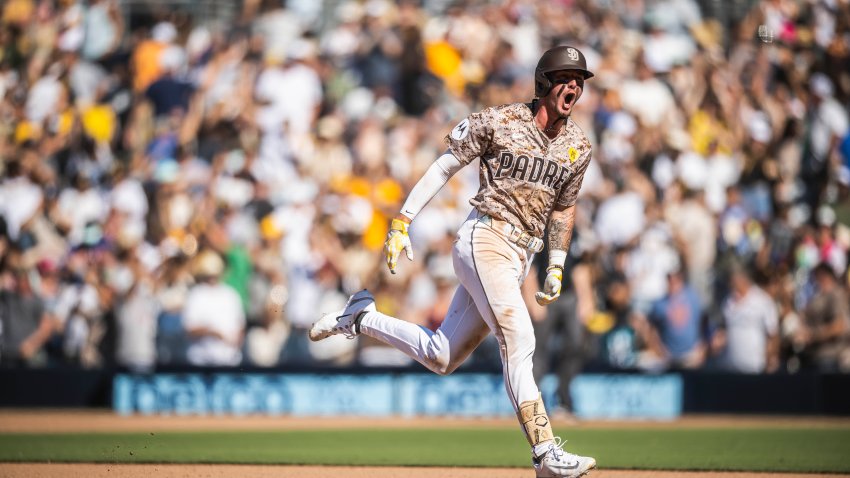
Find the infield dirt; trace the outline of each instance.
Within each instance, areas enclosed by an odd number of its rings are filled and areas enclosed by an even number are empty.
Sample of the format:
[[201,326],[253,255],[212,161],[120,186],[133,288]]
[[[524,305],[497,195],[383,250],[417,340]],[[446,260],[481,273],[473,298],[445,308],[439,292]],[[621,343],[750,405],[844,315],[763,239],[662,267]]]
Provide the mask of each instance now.
[[[135,478],[140,477],[220,478],[229,477],[276,478],[286,477],[313,478],[340,477],[353,478],[511,478],[534,476],[531,470],[516,469],[488,469],[421,467],[354,467],[280,466],[216,465],[125,465],[103,464],[0,464],[0,478]],[[617,470],[594,470],[586,478],[671,478],[675,477],[690,478],[766,478],[771,477],[794,478],[809,478],[813,476],[826,476],[835,477],[848,475],[767,474],[761,473],[673,472]]]
[[[0,412],[0,433],[117,432],[183,430],[270,430],[364,428],[453,428],[474,425],[512,425],[514,421],[502,419],[382,419],[378,420],[353,418],[339,419],[310,419],[283,417],[204,417],[118,416],[110,411],[4,410]],[[183,478],[266,477],[295,477],[308,478],[331,477],[364,478],[508,478],[533,476],[531,469],[415,467],[263,466],[241,465],[101,464],[0,463],[0,478],[150,478],[179,477]],[[692,427],[707,428],[734,425],[738,426],[845,427],[850,424],[850,419],[786,418],[751,418],[713,416],[709,417],[686,417],[674,422],[582,422],[574,426],[581,428],[631,427]],[[832,475],[722,472],[674,472],[619,470],[595,470],[587,478],[757,478],[850,477],[850,475]]]

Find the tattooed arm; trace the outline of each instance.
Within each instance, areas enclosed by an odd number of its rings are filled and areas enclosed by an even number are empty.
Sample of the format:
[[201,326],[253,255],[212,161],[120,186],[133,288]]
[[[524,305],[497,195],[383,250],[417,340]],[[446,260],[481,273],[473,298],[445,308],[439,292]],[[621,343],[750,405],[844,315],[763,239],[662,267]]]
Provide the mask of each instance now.
[[544,285],[544,290],[539,292],[534,296],[540,305],[547,305],[553,302],[559,297],[563,278],[563,271],[572,235],[575,219],[575,205],[563,208],[556,206],[551,215],[548,224],[549,264],[547,268],[547,275]]
[[562,269],[565,262],[566,254],[569,250],[575,219],[575,212],[576,206],[574,205],[569,207],[563,208],[556,207],[550,217],[548,225],[549,231],[549,237],[548,244],[549,248],[550,266],[553,265],[552,258],[553,252],[559,251],[564,253],[563,259],[558,264]]

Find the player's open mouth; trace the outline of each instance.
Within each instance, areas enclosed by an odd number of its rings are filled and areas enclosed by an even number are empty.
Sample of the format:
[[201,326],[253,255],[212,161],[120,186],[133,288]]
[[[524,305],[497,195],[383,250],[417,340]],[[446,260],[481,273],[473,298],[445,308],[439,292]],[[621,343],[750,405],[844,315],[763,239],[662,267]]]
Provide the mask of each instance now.
[[576,95],[574,92],[569,92],[565,95],[564,100],[564,106],[567,107],[571,107],[572,104],[574,99],[575,99]]

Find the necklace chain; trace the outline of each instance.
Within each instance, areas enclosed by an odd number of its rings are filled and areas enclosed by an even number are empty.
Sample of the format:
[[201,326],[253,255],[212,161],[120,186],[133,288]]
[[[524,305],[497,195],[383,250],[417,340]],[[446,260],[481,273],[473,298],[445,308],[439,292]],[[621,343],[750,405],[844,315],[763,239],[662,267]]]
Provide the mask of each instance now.
[[544,132],[548,132],[555,131],[561,128],[559,127],[561,126],[555,126],[562,121],[561,120],[567,119],[563,117],[560,117],[554,121],[551,125],[545,128],[544,127]]

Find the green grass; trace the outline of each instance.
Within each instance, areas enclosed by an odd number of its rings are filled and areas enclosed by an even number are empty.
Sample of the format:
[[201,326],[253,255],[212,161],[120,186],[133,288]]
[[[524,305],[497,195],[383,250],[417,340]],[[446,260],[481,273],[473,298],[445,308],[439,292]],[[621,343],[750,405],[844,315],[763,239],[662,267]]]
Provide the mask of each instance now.
[[[207,463],[386,465],[524,467],[529,465],[528,447],[517,428],[476,428],[472,429],[358,430],[286,431],[274,432],[193,432],[34,434],[0,434],[0,462]],[[588,429],[560,430],[562,436],[570,438],[567,450],[596,457],[601,468],[810,472],[850,472],[850,428],[804,429],[800,428],[718,429],[630,429]]]

